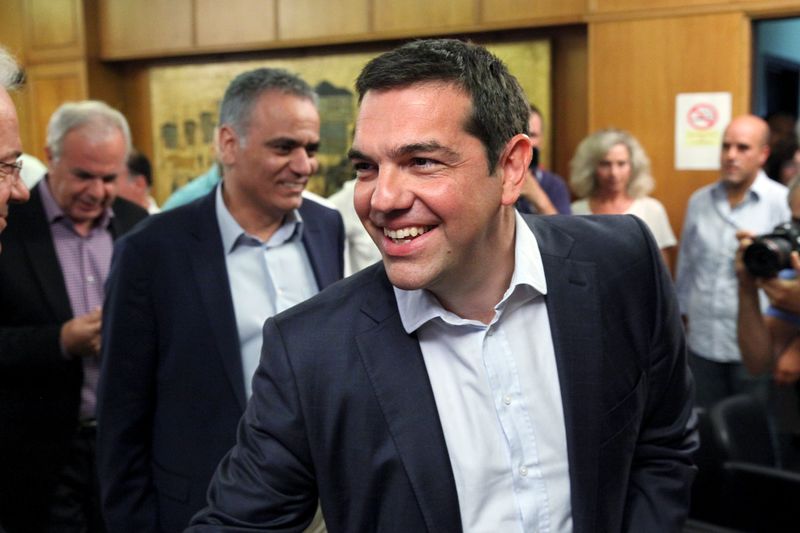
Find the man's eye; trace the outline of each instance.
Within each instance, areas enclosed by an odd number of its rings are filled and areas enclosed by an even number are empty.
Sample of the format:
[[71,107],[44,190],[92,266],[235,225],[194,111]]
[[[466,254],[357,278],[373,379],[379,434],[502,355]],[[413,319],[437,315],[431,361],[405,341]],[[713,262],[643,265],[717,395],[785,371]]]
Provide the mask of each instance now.
[[357,172],[365,171],[369,170],[374,167],[371,163],[365,162],[353,162],[352,165],[353,169]]
[[418,157],[416,158],[412,158],[411,162],[414,166],[423,167],[430,166],[436,164],[434,160],[426,158],[422,158]]

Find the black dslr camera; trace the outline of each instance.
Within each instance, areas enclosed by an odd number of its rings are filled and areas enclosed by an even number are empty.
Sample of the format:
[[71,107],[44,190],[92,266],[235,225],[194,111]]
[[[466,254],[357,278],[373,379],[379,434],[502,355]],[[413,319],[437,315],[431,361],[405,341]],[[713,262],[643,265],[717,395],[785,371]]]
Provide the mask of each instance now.
[[800,251],[800,219],[793,219],[792,221],[776,226],[770,234],[763,235],[755,238],[752,244],[745,249],[743,259],[746,268],[753,276],[766,278],[773,277],[781,270],[791,268],[790,255],[792,251]]

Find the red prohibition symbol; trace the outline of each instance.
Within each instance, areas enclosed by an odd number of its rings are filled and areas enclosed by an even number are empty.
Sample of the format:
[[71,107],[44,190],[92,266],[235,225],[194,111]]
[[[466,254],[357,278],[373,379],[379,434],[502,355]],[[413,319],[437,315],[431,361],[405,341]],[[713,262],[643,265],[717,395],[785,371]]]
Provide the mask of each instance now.
[[718,115],[716,107],[708,103],[699,103],[691,107],[687,114],[687,120],[691,128],[698,130],[705,130],[709,129],[715,125],[718,119]]

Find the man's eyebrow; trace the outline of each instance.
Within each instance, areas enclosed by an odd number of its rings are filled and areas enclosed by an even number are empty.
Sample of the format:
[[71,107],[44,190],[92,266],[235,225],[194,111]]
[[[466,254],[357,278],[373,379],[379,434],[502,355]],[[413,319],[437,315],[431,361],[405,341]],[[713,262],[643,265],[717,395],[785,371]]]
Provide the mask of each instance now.
[[90,179],[99,178],[103,181],[108,181],[112,180],[117,177],[118,173],[112,173],[103,175],[95,174],[89,171],[79,168],[74,168],[69,171],[74,175],[82,179]]
[[6,159],[10,159],[12,158],[16,160],[20,158],[23,152],[19,151],[12,151],[8,153],[1,156],[0,157],[0,161],[5,161]]
[[450,157],[454,157],[458,154],[453,150],[435,141],[414,143],[401,146],[390,151],[390,156],[396,158],[410,155],[418,153],[423,153],[438,152]]
[[370,160],[370,158],[361,152],[355,149],[350,149],[347,154],[348,159],[351,160],[357,159],[366,160]]
[[[399,158],[410,155],[420,153],[440,152],[449,157],[455,157],[459,154],[453,150],[435,141],[407,144],[390,150],[389,155],[392,158]],[[351,149],[348,153],[348,158],[352,160],[357,159],[370,160],[372,159],[356,149]]]
[[278,137],[266,141],[265,144],[269,146],[277,146],[286,145],[294,147],[299,146],[316,147],[320,145],[320,141],[316,141],[305,144],[297,139],[289,137]]

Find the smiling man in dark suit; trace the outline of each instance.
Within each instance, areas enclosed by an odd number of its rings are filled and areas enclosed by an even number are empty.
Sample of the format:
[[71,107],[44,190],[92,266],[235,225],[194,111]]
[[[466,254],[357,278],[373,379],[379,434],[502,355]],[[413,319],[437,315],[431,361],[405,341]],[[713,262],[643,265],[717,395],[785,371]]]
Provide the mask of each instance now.
[[116,196],[116,179],[124,170],[131,139],[126,119],[119,112],[98,101],[85,101],[60,105],[51,118],[47,130],[48,174],[31,190],[29,202],[9,207],[9,227],[2,235],[2,253],[0,257],[0,520],[9,532],[66,531],[102,531],[95,468],[96,387],[99,368],[101,307],[114,240],[148,215],[143,209]]
[[231,82],[221,103],[218,152],[224,176],[220,186],[194,202],[157,216],[117,245],[109,280],[103,331],[104,347],[99,409],[98,466],[100,472],[104,514],[110,532],[181,531],[204,503],[206,488],[217,463],[234,442],[236,426],[244,410],[261,350],[263,324],[267,317],[300,302],[343,276],[344,227],[339,213],[302,196],[306,183],[319,166],[315,157],[321,137],[316,95],[305,81],[281,69],[258,69],[243,73]]
[[360,109],[350,156],[356,172],[355,207],[384,260],[265,323],[263,353],[236,445],[221,463],[209,489],[209,506],[194,519],[193,531],[300,531],[311,518],[318,497],[330,532],[627,531],[679,531],[687,512],[696,439],[691,420],[692,380],[686,366],[682,331],[671,284],[651,235],[636,217],[523,217],[513,210],[531,158],[531,141],[526,134],[529,109],[520,86],[498,59],[479,46],[454,40],[413,41],[368,63],[357,81]]

